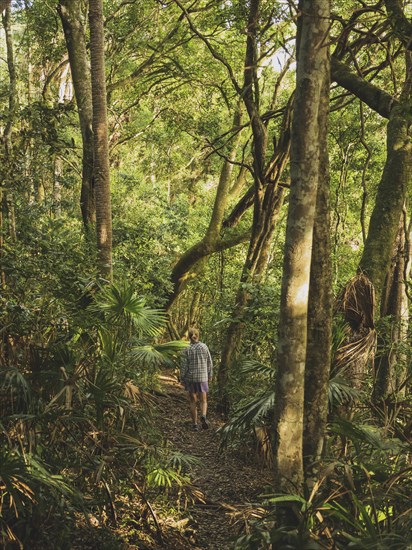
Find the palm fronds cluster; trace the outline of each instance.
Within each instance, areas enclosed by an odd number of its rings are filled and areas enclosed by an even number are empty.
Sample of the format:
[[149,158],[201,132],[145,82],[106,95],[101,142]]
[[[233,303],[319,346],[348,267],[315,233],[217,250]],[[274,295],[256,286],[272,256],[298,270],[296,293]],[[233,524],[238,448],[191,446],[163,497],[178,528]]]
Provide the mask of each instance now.
[[[181,351],[187,344],[181,341],[161,341],[167,319],[164,312],[147,306],[128,284],[96,287],[81,319],[74,320],[67,316],[63,329],[36,339],[29,331],[22,337],[13,336],[14,353],[3,353],[3,363],[0,368],[0,386],[2,422],[0,426],[0,546],[12,543],[25,546],[28,536],[34,541],[42,528],[46,533],[51,509],[61,508],[60,516],[67,526],[67,536],[71,535],[69,524],[75,520],[74,510],[85,515],[87,525],[90,506],[80,495],[86,493],[95,513],[98,509],[116,523],[115,494],[122,491],[122,479],[129,479],[131,472],[143,491],[166,487],[177,492],[190,494],[191,488],[186,471],[190,464],[190,457],[178,457],[164,446],[151,421],[157,372],[162,365],[174,363]],[[62,533],[62,547],[66,544]],[[19,327],[13,327],[15,335]]]
[[335,351],[333,371],[337,373],[345,372],[348,379],[352,379],[354,387],[361,387],[368,361],[373,359],[376,349],[376,333],[374,321],[375,303],[375,293],[373,285],[367,276],[362,273],[357,273],[346,285],[336,304],[336,309],[341,312],[348,327],[345,337]]

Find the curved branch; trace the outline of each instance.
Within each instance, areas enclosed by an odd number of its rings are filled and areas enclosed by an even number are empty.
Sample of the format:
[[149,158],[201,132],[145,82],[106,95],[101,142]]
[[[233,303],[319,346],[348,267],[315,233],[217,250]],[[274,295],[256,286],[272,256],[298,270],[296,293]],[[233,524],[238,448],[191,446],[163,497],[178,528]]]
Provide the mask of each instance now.
[[398,104],[397,100],[389,94],[376,86],[357,75],[351,72],[349,68],[343,63],[332,57],[331,62],[331,72],[332,80],[336,81],[341,86],[359,98],[371,108],[385,118],[389,119],[390,113],[394,106]]

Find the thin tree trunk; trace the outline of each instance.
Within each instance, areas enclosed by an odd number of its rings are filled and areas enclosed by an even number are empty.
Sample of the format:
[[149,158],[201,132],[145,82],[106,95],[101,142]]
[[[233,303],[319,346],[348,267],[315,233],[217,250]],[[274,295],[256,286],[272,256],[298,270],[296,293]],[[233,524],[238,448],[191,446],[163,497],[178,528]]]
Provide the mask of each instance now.
[[87,230],[96,223],[96,214],[95,193],[93,177],[93,134],[92,123],[93,115],[90,67],[87,51],[83,7],[84,2],[80,0],[59,0],[58,11],[62,22],[69,58],[72,79],[76,100],[81,131],[83,152],[82,163],[82,183],[80,201],[83,223]]
[[62,212],[61,203],[61,191],[62,187],[60,182],[63,172],[63,163],[61,157],[55,155],[54,162],[54,173],[53,196],[53,212],[56,217],[60,217]]
[[106,94],[106,84],[104,50],[104,40],[103,7],[102,0],[90,0],[89,9],[91,69],[93,112],[94,158],[94,178],[96,189],[96,226],[99,267],[102,277],[110,281],[112,280],[112,231],[109,158],[107,113]]
[[303,467],[302,444],[304,408],[304,379],[308,325],[307,320],[312,241],[319,174],[320,140],[319,121],[324,120],[319,111],[327,105],[321,96],[324,91],[323,83],[329,71],[328,40],[330,8],[329,0],[302,0],[299,4],[300,19],[297,43],[297,64],[296,91],[292,130],[291,163],[291,184],[285,246],[280,315],[275,408],[275,480],[276,490],[282,492],[301,492],[303,488]]
[[[198,242],[185,252],[174,265],[171,276],[171,280],[173,285],[173,290],[167,302],[166,309],[170,310],[174,302],[190,280],[195,276],[197,271],[196,267],[199,262],[206,257],[214,253],[227,247],[233,246],[245,240],[245,236],[241,236],[237,239],[228,241],[226,246],[220,235],[226,206],[228,199],[234,163],[239,146],[240,132],[238,136],[222,166],[215,198],[213,210],[207,231],[202,240]],[[241,120],[241,108],[238,106],[233,118],[233,128],[239,127]]]
[[[7,62],[7,66],[9,79],[8,102],[8,115],[3,134],[4,160],[1,169],[0,204],[0,231],[1,235],[0,242],[0,259],[2,258],[4,250],[5,212],[9,213],[9,233],[12,239],[15,240],[14,215],[14,207],[10,192],[3,191],[3,187],[6,182],[11,189],[13,178],[13,160],[12,133],[15,116],[18,105],[17,86],[17,81],[14,54],[14,49],[11,24],[11,0],[3,1],[1,8],[2,16],[2,20],[5,36]],[[5,272],[1,269],[1,284],[3,288],[6,286],[6,277]]]
[[227,330],[226,337],[222,352],[218,375],[219,399],[219,408],[225,416],[230,410],[230,399],[228,389],[229,376],[239,355],[244,326],[243,319],[246,306],[250,299],[246,285],[258,281],[263,272],[269,251],[276,222],[284,197],[284,190],[278,187],[278,183],[289,154],[289,139],[287,118],[288,108],[284,118],[279,147],[270,163],[266,166],[266,158],[268,139],[267,127],[260,115],[260,94],[258,76],[258,31],[260,11],[260,0],[251,0],[249,7],[244,72],[243,97],[252,128],[253,140],[252,148],[254,185],[253,191],[246,194],[243,207],[248,207],[252,195],[254,204],[252,230],[248,251],[242,273],[231,322]]
[[395,244],[395,248],[392,262],[386,278],[381,300],[381,308],[380,312],[381,318],[388,320],[381,329],[382,335],[378,339],[378,353],[375,359],[375,378],[372,399],[374,403],[380,403],[386,399],[388,394],[396,391],[396,369],[400,368],[399,361],[399,347],[405,332],[403,325],[405,313],[404,311],[406,294],[405,265],[406,256],[405,251],[405,234],[404,219],[402,218]]
[[330,223],[330,186],[328,144],[328,121],[330,80],[328,72],[324,80],[319,113],[319,145],[320,149],[318,185],[313,238],[308,308],[308,335],[306,355],[305,376],[304,427],[303,449],[305,472],[314,470],[308,466],[314,464],[321,456],[325,434],[328,410],[328,394],[331,359],[332,329],[332,273]]
[[234,320],[230,322],[222,351],[218,374],[219,401],[218,408],[226,416],[229,412],[231,404],[228,389],[228,385],[230,374],[239,357],[242,337],[244,332],[244,316],[246,307],[250,300],[250,294],[247,290],[248,285],[258,283],[265,270],[274,232],[279,214],[283,203],[285,190],[275,185],[271,185],[266,188],[265,200],[265,209],[259,206],[260,216],[254,223],[252,229],[252,234],[237,293],[234,307],[231,316]]

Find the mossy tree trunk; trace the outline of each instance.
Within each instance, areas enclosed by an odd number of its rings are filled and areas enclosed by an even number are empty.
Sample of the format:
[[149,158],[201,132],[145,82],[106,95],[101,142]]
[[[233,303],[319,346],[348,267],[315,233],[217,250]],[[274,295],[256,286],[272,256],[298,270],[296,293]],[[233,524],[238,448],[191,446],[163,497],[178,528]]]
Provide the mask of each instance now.
[[302,448],[304,405],[304,383],[308,324],[307,320],[313,231],[315,216],[318,181],[320,174],[320,146],[324,143],[319,123],[324,119],[321,111],[326,108],[326,102],[321,98],[325,91],[323,84],[329,72],[328,38],[329,28],[330,4],[328,0],[302,0],[299,4],[299,25],[297,41],[297,66],[295,102],[292,127],[291,166],[291,183],[285,245],[281,299],[275,406],[275,489],[280,492],[303,491],[303,457]]
[[307,343],[305,371],[304,410],[304,426],[303,449],[305,472],[311,473],[313,466],[321,457],[325,435],[328,410],[328,394],[331,359],[332,333],[332,276],[330,210],[330,186],[328,144],[327,140],[328,128],[329,95],[330,79],[328,73],[324,80],[321,98],[321,107],[319,111],[319,142],[320,150],[318,183],[313,238],[308,308],[308,318]]
[[95,193],[93,175],[93,117],[92,94],[90,66],[86,43],[85,19],[87,15],[83,11],[84,2],[80,0],[59,0],[58,10],[62,23],[68,53],[73,85],[77,106],[82,138],[82,181],[80,201],[83,223],[87,230],[93,228],[96,222],[96,214]]
[[[177,261],[172,269],[171,278],[173,288],[165,308],[169,311],[180,294],[189,282],[197,276],[200,262],[212,254],[234,246],[248,239],[248,235],[240,235],[230,239],[222,239],[221,234],[227,202],[230,195],[230,191],[232,184],[232,175],[235,161],[239,146],[240,136],[240,131],[237,137],[227,155],[222,165],[212,213],[207,230],[203,238],[186,251]],[[233,122],[232,127],[235,129],[239,127],[241,122],[241,107],[238,105],[233,117]]]
[[[12,32],[11,17],[12,13],[11,6],[11,0],[7,0],[2,3],[1,10],[5,38],[7,69],[9,81],[8,90],[8,110],[5,117],[6,121],[3,131],[2,140],[2,144],[3,150],[1,155],[2,159],[0,170],[1,181],[0,184],[0,260],[2,259],[4,248],[4,236],[7,232],[13,241],[15,238],[14,215],[14,203],[12,195],[12,191],[14,184],[13,166],[14,162],[13,157],[12,134],[18,107],[17,78],[14,54],[14,48]],[[2,267],[1,270],[1,286],[6,287],[6,276]]]
[[406,271],[407,259],[405,234],[407,229],[402,218],[395,244],[395,248],[390,268],[387,274],[381,299],[380,310],[381,319],[386,320],[382,329],[382,334],[378,339],[378,352],[374,362],[375,376],[372,398],[373,402],[378,404],[385,400],[389,394],[395,394],[405,381],[404,370],[401,347],[406,338],[406,329],[408,317],[408,301],[406,291]]

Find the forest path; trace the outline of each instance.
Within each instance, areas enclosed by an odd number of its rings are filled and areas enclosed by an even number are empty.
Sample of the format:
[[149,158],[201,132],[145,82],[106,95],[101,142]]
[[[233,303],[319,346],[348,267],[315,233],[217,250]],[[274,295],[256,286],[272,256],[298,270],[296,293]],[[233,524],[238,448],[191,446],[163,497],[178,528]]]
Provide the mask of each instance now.
[[161,428],[166,439],[170,441],[173,449],[198,458],[200,463],[195,465],[191,472],[191,479],[196,488],[203,494],[204,504],[200,501],[189,505],[189,513],[192,519],[189,524],[194,533],[188,540],[187,548],[207,550],[233,550],[235,541],[241,532],[243,521],[233,521],[233,513],[240,512],[236,519],[241,519],[241,512],[246,510],[247,504],[257,502],[257,497],[270,481],[269,472],[264,470],[257,464],[248,464],[240,457],[230,452],[224,453],[219,452],[219,438],[216,431],[223,423],[213,404],[213,399],[209,399],[208,420],[211,428],[205,430],[201,429],[197,432],[192,430],[187,394],[172,373],[165,373],[159,377],[164,398],[159,400],[159,409],[163,419]]

